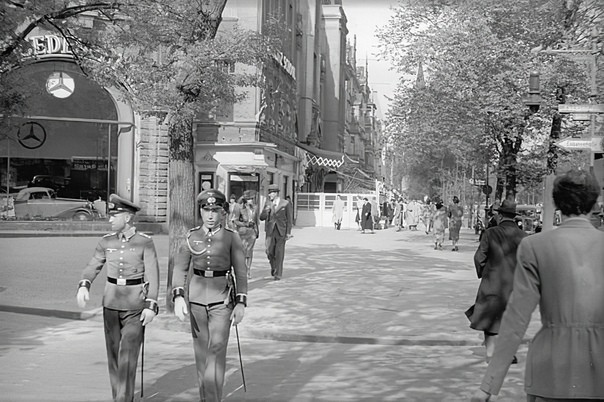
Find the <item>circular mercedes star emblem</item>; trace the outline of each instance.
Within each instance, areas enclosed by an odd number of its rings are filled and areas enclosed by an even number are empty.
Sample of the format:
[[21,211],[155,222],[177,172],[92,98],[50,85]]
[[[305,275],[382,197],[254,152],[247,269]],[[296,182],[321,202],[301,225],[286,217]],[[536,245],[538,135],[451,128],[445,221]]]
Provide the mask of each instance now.
[[27,122],[22,125],[19,129],[17,135],[18,142],[24,147],[28,149],[35,149],[41,147],[45,143],[47,136],[46,131],[43,126],[36,122]]
[[73,78],[67,74],[63,72],[53,72],[48,78],[46,84],[46,88],[47,92],[55,97],[63,99],[68,97],[72,95],[74,91],[75,87],[75,82]]

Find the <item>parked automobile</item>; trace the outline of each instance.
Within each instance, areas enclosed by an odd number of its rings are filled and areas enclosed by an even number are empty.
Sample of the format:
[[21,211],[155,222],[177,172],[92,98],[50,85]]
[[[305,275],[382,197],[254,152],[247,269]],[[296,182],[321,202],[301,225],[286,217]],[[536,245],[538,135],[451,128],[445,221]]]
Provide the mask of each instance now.
[[541,208],[535,205],[521,204],[517,206],[517,214],[516,221],[519,227],[527,233],[531,234],[535,233],[540,232],[542,227],[541,216]]
[[79,220],[93,220],[99,217],[99,214],[90,201],[80,199],[64,198],[57,197],[56,193],[53,189],[45,187],[29,187],[21,190],[15,198],[14,205],[15,215],[17,219],[49,218]]

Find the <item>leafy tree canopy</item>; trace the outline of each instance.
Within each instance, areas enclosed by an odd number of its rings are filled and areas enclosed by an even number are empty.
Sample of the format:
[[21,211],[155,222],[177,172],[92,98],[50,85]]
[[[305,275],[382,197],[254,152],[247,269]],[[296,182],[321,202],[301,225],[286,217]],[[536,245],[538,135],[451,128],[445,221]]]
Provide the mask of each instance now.
[[[585,43],[594,21],[593,16],[597,11],[590,2],[485,0],[480,2],[461,0],[456,1],[438,0],[430,1],[409,0],[401,1],[392,18],[379,34],[382,55],[391,60],[395,68],[403,77],[417,74],[419,65],[426,81],[401,80],[391,109],[387,133],[403,158],[403,174],[420,175],[411,182],[429,183],[462,165],[468,167],[481,167],[488,161],[498,163],[500,174],[508,179],[509,188],[513,191],[518,177],[523,182],[536,175],[519,173],[519,169],[536,165],[519,162],[540,152],[542,161],[545,148],[536,149],[536,144],[542,144],[549,133],[552,117],[556,112],[556,93],[562,88],[575,98],[574,102],[586,101],[588,93],[586,67],[567,58],[539,52],[569,40],[580,45]],[[523,102],[528,90],[528,77],[531,70],[540,72],[543,104],[538,114],[530,116]]]

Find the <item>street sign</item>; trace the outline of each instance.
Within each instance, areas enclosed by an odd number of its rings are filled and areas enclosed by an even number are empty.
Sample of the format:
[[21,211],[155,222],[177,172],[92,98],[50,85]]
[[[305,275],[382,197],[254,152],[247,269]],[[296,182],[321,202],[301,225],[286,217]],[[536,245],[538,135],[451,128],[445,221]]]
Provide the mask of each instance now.
[[588,139],[570,138],[566,138],[557,142],[556,145],[567,150],[590,150],[593,152],[603,152],[602,141],[602,137],[593,137]]
[[577,121],[590,121],[591,119],[591,114],[587,113],[573,113],[571,116],[572,120]]
[[560,113],[604,113],[604,104],[559,104],[558,109]]
[[485,180],[483,179],[474,179],[470,178],[469,180],[470,184],[478,186],[482,186],[486,184]]

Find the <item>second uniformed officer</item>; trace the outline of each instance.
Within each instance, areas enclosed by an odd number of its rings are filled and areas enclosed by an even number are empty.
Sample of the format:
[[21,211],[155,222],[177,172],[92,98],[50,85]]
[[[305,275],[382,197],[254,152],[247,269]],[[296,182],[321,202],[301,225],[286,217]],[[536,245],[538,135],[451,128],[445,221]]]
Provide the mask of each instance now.
[[97,245],[95,252],[82,274],[77,294],[77,303],[83,309],[89,299],[89,290],[91,283],[105,266],[107,277],[103,300],[104,327],[110,379],[114,401],[133,401],[134,397],[136,370],[139,353],[144,336],[143,327],[150,323],[158,313],[159,269],[155,247],[152,239],[145,234],[137,232],[132,220],[139,207],[128,201],[112,193],[109,200],[110,223],[114,232],[104,236]]
[[241,239],[237,233],[222,226],[223,215],[227,207],[225,195],[217,190],[209,189],[200,193],[197,198],[201,209],[202,225],[189,230],[181,248],[175,257],[172,294],[175,314],[182,322],[189,310],[201,401],[221,401],[225,372],[226,354],[231,322],[236,325],[243,319],[245,307],[247,303],[247,280],[245,260]]

